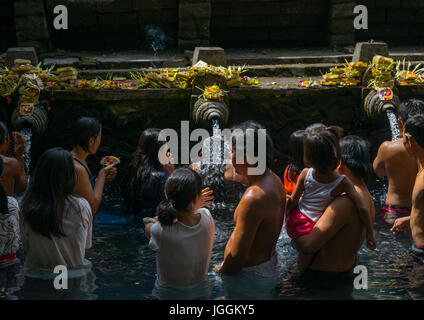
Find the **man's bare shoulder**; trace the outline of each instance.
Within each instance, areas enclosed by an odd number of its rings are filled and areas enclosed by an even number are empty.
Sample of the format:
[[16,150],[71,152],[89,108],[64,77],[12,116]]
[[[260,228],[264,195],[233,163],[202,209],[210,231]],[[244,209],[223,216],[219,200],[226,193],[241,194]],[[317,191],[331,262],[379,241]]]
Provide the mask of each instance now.
[[344,214],[348,213],[352,211],[356,211],[356,207],[352,199],[348,196],[344,194],[335,198],[328,207],[339,214]]
[[406,154],[406,150],[405,148],[402,140],[400,139],[393,141],[384,141],[380,147],[379,153],[380,152],[387,156],[396,155],[398,155],[400,151],[401,152],[405,152]]

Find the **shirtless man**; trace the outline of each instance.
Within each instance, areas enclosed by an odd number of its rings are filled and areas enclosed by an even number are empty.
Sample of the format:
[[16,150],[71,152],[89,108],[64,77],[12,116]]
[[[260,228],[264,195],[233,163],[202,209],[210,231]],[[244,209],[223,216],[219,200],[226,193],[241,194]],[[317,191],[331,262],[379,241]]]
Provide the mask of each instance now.
[[409,117],[415,114],[424,114],[424,102],[416,99],[406,100],[399,108],[398,125],[401,134],[401,138],[397,140],[384,142],[380,147],[376,158],[373,165],[375,173],[379,177],[387,176],[389,185],[385,205],[381,208],[385,221],[392,224],[397,217],[409,215],[411,210],[411,195],[415,179],[418,169],[416,161],[406,150],[402,138],[405,124]]
[[[329,206],[317,222],[312,231],[308,234],[298,238],[294,244],[302,253],[314,255],[313,261],[301,278],[306,284],[315,287],[336,288],[345,285],[353,286],[353,269],[357,263],[357,253],[365,240],[365,228],[360,219],[355,205],[349,197],[343,195],[335,199]],[[368,144],[362,139],[355,136],[347,136],[341,140],[341,146],[342,160],[337,169],[339,174],[345,174],[353,183],[356,191],[368,202],[372,221],[374,221],[375,212],[373,200],[367,188],[365,181],[371,169]]]
[[410,226],[413,240],[412,252],[424,258],[424,170],[424,115],[416,115],[409,118],[405,125],[405,133],[403,139],[406,150],[419,162],[420,170],[416,176],[415,183],[412,194],[412,210],[410,216],[397,219],[392,227],[391,231],[395,233],[401,231],[406,231]]
[[27,178],[25,170],[23,155],[26,144],[25,138],[20,133],[14,132],[12,134],[12,138],[14,142],[14,150],[15,158],[7,157],[6,154],[9,148],[10,141],[10,137],[6,124],[0,121],[0,155],[4,162],[4,169],[3,174],[1,177],[1,181],[8,196],[21,195],[23,194],[27,186]]
[[[275,251],[275,247],[282,228],[286,201],[285,191],[281,181],[270,169],[273,157],[273,146],[270,137],[266,135],[266,168],[264,173],[259,175],[253,175],[247,170],[254,165],[248,164],[249,156],[245,151],[246,142],[242,148],[236,143],[236,139],[233,135],[233,142],[232,163],[237,173],[247,178],[249,185],[237,207],[234,214],[235,227],[225,248],[224,259],[220,271],[223,276],[243,276],[251,278],[272,278],[276,275],[277,257]],[[254,130],[255,145],[259,146],[258,129],[263,129],[259,124],[252,122],[245,122],[233,129],[240,129],[245,142],[248,129]],[[244,164],[238,164],[236,155],[240,152],[244,157]]]

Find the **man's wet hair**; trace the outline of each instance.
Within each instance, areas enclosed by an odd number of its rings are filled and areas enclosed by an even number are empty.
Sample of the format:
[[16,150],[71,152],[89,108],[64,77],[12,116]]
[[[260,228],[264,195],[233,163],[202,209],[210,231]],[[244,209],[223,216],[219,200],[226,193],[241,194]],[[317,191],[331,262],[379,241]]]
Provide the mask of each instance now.
[[341,157],[343,162],[346,167],[350,170],[357,176],[363,178],[365,182],[368,180],[371,174],[372,170],[370,154],[370,144],[363,139],[357,136],[353,135],[349,135],[341,139],[340,143],[341,153]]
[[[238,151],[246,153],[247,133],[247,129],[253,130],[254,146],[254,155],[258,156],[258,152],[259,148],[258,146],[259,140],[259,130],[261,129],[265,130],[265,127],[254,121],[251,120],[244,122],[234,126],[230,129],[234,132],[234,130],[241,130],[244,143],[241,147],[237,141],[237,137],[241,135],[232,135],[232,147]],[[266,168],[269,169],[271,168],[273,161],[273,143],[271,138],[267,131],[265,131],[266,135]]]
[[424,101],[416,99],[409,99],[401,103],[398,110],[398,118],[405,124],[408,119],[412,116],[417,115],[424,115]]
[[89,140],[92,138],[96,139],[99,134],[102,127],[100,123],[97,119],[90,117],[80,117],[76,122],[73,127],[72,134],[73,143],[73,147],[80,146],[83,150],[89,152],[88,148]]
[[343,132],[342,128],[336,126],[332,126],[322,129],[318,129],[307,133],[304,144],[304,160],[305,166],[314,168],[316,170],[321,173],[327,173],[336,169],[340,162],[341,154],[339,141]]
[[405,126],[405,134],[407,133],[411,135],[417,142],[420,146],[420,147],[424,148],[424,115],[415,115],[411,117],[410,117],[406,123]]
[[0,142],[2,142],[3,138],[7,136],[8,136],[9,132],[6,124],[2,121],[0,121]]

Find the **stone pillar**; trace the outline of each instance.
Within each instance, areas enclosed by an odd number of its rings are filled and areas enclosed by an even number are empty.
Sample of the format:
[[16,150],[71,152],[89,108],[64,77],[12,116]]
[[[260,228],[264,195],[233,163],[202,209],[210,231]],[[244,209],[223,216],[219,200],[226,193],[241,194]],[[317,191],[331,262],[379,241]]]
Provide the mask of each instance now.
[[19,47],[33,47],[40,51],[48,51],[51,47],[46,19],[44,4],[42,0],[14,0],[14,11],[16,31],[17,45]]
[[355,41],[355,31],[353,23],[355,17],[354,10],[355,5],[355,1],[349,0],[331,0],[330,17],[330,25],[329,29],[330,37],[329,41],[331,46],[338,47],[354,45]]
[[179,49],[188,49],[192,50],[197,46],[209,46],[210,34],[211,10],[211,0],[179,0],[179,22],[178,43]]

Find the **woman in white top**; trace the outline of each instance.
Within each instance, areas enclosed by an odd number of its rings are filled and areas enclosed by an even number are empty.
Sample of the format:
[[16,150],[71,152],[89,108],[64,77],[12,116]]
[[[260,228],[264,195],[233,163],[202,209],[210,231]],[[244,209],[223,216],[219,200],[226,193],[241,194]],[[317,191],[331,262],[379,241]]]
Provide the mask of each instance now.
[[184,299],[206,298],[209,290],[207,282],[207,277],[213,244],[215,227],[213,219],[209,211],[202,207],[209,204],[213,198],[209,190],[202,190],[202,180],[198,173],[188,168],[176,169],[169,177],[165,185],[165,193],[166,199],[157,206],[157,217],[153,219],[146,218],[146,235],[150,239],[149,247],[157,252],[157,278],[153,295],[162,299]]
[[85,275],[90,266],[89,262],[84,259],[86,249],[91,247],[92,227],[92,214],[90,205],[86,199],[78,197],[72,195],[76,182],[74,162],[71,153],[61,148],[54,148],[46,151],[39,159],[27,191],[22,201],[21,232],[25,257],[26,275],[30,277],[53,277],[58,275],[52,272],[57,265],[65,265],[68,269],[69,278]]

